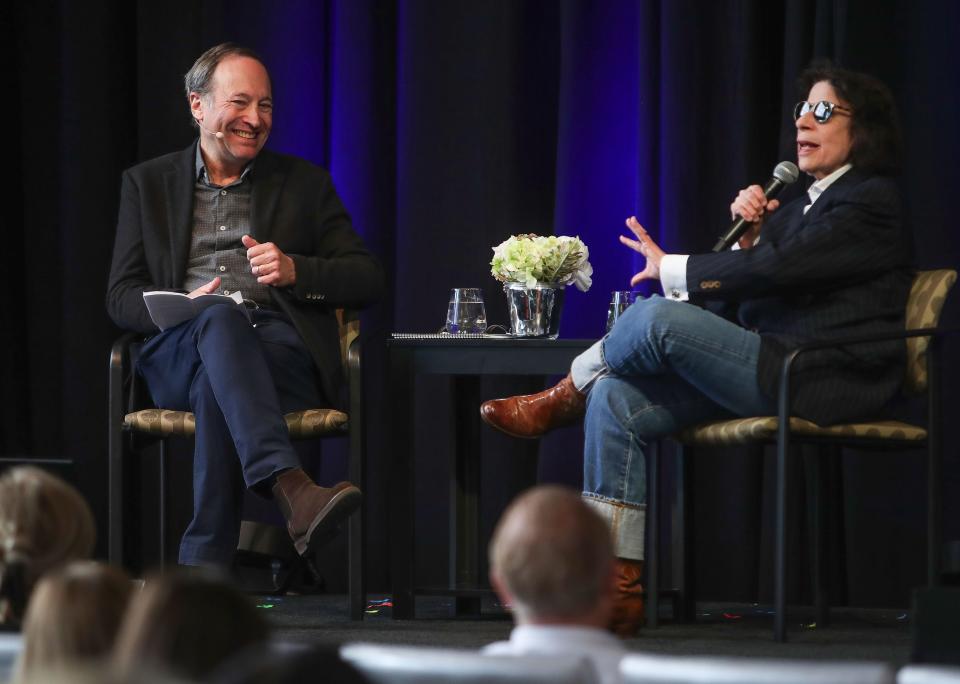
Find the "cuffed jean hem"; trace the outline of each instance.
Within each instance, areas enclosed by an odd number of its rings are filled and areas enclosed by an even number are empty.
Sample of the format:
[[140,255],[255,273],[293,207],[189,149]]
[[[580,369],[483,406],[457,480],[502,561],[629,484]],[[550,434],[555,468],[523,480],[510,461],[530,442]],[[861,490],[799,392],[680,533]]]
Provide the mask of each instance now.
[[588,393],[594,382],[608,372],[603,356],[602,338],[576,357],[571,364],[570,373],[571,380],[575,388],[582,393]]
[[644,560],[645,526],[645,505],[634,505],[599,496],[590,492],[583,492],[582,497],[586,504],[602,517],[610,529],[613,542],[615,557],[634,560]]

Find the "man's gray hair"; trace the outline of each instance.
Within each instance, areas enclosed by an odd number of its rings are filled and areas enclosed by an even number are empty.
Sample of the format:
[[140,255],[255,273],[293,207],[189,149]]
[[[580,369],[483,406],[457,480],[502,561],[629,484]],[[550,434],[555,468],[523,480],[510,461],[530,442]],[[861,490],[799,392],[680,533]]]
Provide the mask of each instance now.
[[226,42],[210,48],[203,53],[194,63],[184,77],[185,96],[189,99],[191,93],[195,92],[202,96],[206,96],[210,92],[213,75],[217,67],[222,60],[228,57],[238,56],[251,58],[263,64],[263,60],[252,49],[232,43]]
[[494,531],[489,550],[491,568],[500,578],[514,599],[514,609],[531,617],[575,618],[590,613],[602,598],[611,580],[614,553],[610,532],[605,522],[573,490],[555,485],[534,487],[517,498],[507,509]]

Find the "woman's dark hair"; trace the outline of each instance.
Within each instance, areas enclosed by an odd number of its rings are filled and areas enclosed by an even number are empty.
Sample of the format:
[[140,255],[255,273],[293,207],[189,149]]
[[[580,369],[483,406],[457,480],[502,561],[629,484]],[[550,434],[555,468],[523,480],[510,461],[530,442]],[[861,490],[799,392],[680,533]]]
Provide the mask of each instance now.
[[868,172],[892,176],[900,171],[901,137],[899,119],[893,97],[888,87],[879,80],[869,75],[840,68],[827,61],[817,61],[812,63],[799,77],[798,84],[801,98],[805,99],[813,85],[824,80],[831,85],[839,97],[852,108],[851,131],[852,145],[849,162],[855,166]]

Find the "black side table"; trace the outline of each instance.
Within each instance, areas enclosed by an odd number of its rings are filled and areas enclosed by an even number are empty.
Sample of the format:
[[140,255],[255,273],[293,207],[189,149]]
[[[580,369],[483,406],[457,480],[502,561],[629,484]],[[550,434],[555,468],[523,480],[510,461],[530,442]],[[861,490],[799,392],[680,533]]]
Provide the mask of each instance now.
[[[481,596],[484,592],[479,585],[479,555],[480,419],[479,413],[480,377],[484,375],[509,375],[526,376],[566,374],[574,358],[595,340],[529,339],[502,337],[458,337],[434,335],[395,335],[388,343],[392,459],[391,470],[391,566],[394,619],[412,619],[415,613],[414,598],[417,594],[442,594],[456,596],[458,613],[477,613]],[[414,568],[414,435],[415,377],[427,374],[454,375],[455,450],[451,481],[450,564],[450,586],[446,589],[415,587]]]

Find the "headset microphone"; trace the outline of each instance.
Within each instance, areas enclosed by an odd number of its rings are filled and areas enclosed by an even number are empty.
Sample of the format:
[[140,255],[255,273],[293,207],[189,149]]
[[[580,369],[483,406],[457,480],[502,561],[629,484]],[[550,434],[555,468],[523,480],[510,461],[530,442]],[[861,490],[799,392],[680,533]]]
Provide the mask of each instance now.
[[201,119],[196,119],[197,124],[199,128],[213,136],[219,140],[223,140],[224,136],[223,132],[219,131],[213,131],[203,126]]

